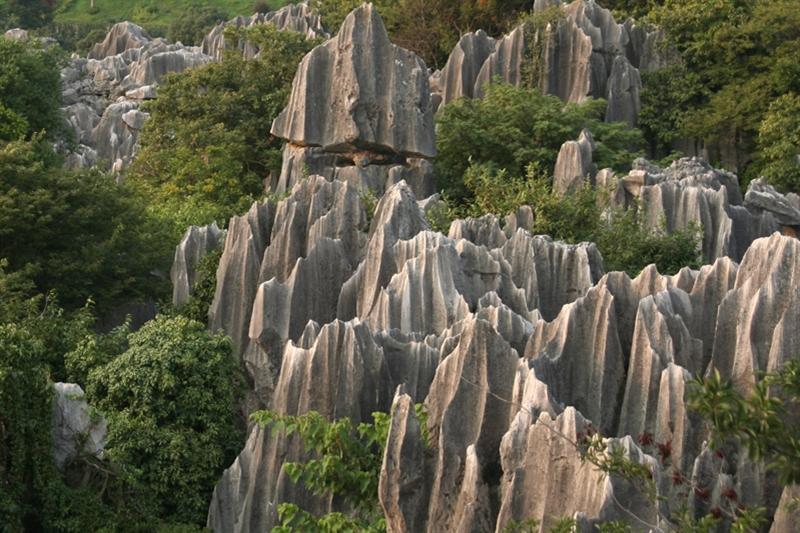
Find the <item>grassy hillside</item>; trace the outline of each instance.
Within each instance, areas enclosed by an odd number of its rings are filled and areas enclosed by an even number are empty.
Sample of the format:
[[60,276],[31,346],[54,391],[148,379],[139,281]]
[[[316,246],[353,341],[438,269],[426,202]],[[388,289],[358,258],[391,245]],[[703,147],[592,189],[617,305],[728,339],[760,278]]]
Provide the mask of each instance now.
[[[225,13],[229,19],[237,15],[250,15],[257,0],[212,0],[208,1],[188,0],[94,0],[95,8],[91,9],[91,0],[62,0],[56,10],[54,19],[57,24],[79,24],[94,25],[129,20],[157,33],[168,27],[171,22],[201,8],[214,7]],[[268,0],[268,4],[274,9],[291,2],[288,0]]]

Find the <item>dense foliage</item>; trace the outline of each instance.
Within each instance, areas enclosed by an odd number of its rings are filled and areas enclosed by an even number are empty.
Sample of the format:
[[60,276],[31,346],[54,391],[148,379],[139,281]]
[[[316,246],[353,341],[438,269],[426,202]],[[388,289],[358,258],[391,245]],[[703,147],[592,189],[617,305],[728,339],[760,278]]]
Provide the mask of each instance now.
[[8,39],[0,38],[0,142],[14,140],[31,135],[42,130],[46,131],[49,138],[55,138],[64,131],[63,120],[60,113],[61,97],[61,82],[59,74],[59,66],[61,54],[57,47],[43,48],[30,44]]
[[690,390],[689,399],[691,408],[700,413],[707,422],[714,438],[713,445],[722,446],[727,440],[742,443],[752,459],[765,461],[768,467],[776,473],[783,484],[795,484],[800,482],[800,426],[796,417],[800,395],[800,363],[796,360],[790,360],[778,370],[762,374],[758,382],[751,385],[749,393],[742,393],[742,387],[735,387],[731,381],[722,379],[718,371],[696,380]]
[[186,13],[182,17],[174,19],[169,25],[166,37],[170,42],[180,42],[187,45],[200,45],[203,39],[213,26],[219,22],[227,19],[226,14],[218,6],[198,6]]
[[37,28],[46,25],[52,20],[56,0],[4,0],[0,7],[0,32],[7,30],[7,29],[20,27],[25,28]]
[[589,100],[581,104],[564,104],[559,98],[542,94],[536,89],[521,88],[499,82],[489,86],[483,99],[460,99],[443,108],[437,118],[437,148],[436,171],[439,187],[451,196],[460,200],[471,198],[464,186],[463,177],[470,164],[489,163],[516,176],[523,176],[527,166],[533,163],[546,172],[552,172],[560,147],[565,141],[577,139],[582,129],[587,128],[592,132],[596,144],[595,161],[599,168],[611,167],[617,170],[625,170],[636,156],[635,148],[642,141],[639,132],[617,123],[609,124],[601,119],[606,104],[601,100]]
[[[87,397],[106,417],[109,429],[106,451],[109,459],[118,465],[157,502],[157,515],[170,521],[200,524],[204,523],[211,492],[222,469],[229,464],[238,452],[242,441],[242,430],[236,426],[236,367],[227,338],[209,333],[203,324],[181,316],[169,317],[160,316],[149,322],[140,330],[127,336],[127,349],[104,365],[94,367],[87,377]],[[86,358],[85,353],[75,358]]]
[[31,141],[15,141],[0,147],[0,257],[8,260],[10,270],[28,271],[40,291],[56,290],[62,303],[70,308],[80,307],[91,296],[103,310],[128,300],[151,296],[164,290],[165,280],[151,274],[152,269],[162,266],[169,255],[170,244],[162,238],[162,229],[147,214],[143,204],[126,185],[119,185],[110,177],[94,170],[71,172],[62,170],[45,142],[35,139]]
[[[375,3],[393,42],[418,54],[432,68],[442,68],[453,47],[464,33],[481,29],[493,35],[500,34],[511,28],[521,14],[531,9],[533,0],[465,0],[456,2],[448,0],[378,0]],[[324,24],[332,33],[336,32],[349,11],[364,3],[360,0],[314,0],[313,4],[321,13]]]
[[[273,529],[273,533],[290,533],[294,531],[316,531],[333,533],[339,531],[381,532],[386,530],[385,518],[377,496],[379,475],[390,425],[390,415],[379,411],[372,414],[372,422],[354,425],[351,419],[345,417],[332,421],[313,411],[297,416],[280,414],[273,411],[258,411],[251,416],[255,422],[273,432],[281,432],[288,438],[296,434],[300,439],[306,452],[314,455],[304,462],[287,462],[284,466],[286,473],[294,483],[300,483],[313,494],[322,497],[333,497],[347,512],[335,511],[322,516],[316,516],[294,504],[283,503],[278,506],[279,524]],[[422,439],[427,442],[426,413],[422,404],[416,404],[415,411],[422,424]]]
[[[663,75],[647,80],[645,88],[650,94],[643,103],[643,111],[656,138],[662,140],[670,136],[670,130],[677,130],[681,136],[703,140],[710,146],[712,158],[721,159],[749,179],[761,173],[774,159],[770,157],[760,158],[757,137],[772,104],[788,93],[800,93],[800,13],[794,0],[666,0],[649,12],[648,20],[664,28],[668,45],[677,50],[680,62]],[[800,190],[800,182],[775,182],[789,189]],[[783,151],[777,159],[795,155]],[[660,103],[653,109],[647,110],[651,102]]]
[[299,59],[316,43],[295,32],[281,32],[269,25],[261,25],[229,35],[233,42],[240,37],[260,47],[261,53],[256,60],[245,60],[235,46],[222,60],[178,75],[168,76],[159,89],[159,98],[147,106],[151,116],[140,137],[141,148],[128,173],[128,180],[145,194],[158,209],[174,222],[173,234],[177,236],[190,224],[206,224],[216,220],[221,223],[243,210],[256,198],[264,194],[264,178],[279,171],[281,162],[281,142],[270,135],[271,122],[285,106]]

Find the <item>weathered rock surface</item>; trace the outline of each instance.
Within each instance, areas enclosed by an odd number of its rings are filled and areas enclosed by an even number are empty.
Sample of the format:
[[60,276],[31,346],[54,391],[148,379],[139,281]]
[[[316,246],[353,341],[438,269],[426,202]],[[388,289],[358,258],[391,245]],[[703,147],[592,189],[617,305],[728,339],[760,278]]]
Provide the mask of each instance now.
[[[791,213],[789,201],[773,190],[768,193],[751,192],[751,201],[742,205],[742,197],[736,176],[714,168],[699,158],[683,158],[675,161],[667,169],[661,169],[645,161],[637,161],[629,175],[618,180],[616,193],[612,197],[618,206],[634,205],[637,201],[645,223],[650,227],[671,233],[676,230],[684,230],[694,225],[701,231],[702,242],[701,247],[704,261],[711,262],[720,257],[728,256],[739,262],[753,239],[769,235],[780,228],[775,215]],[[753,202],[765,202],[767,197],[771,198],[768,210]],[[757,184],[755,190],[767,190],[761,187]]]
[[622,121],[632,126],[636,124],[640,109],[641,71],[653,71],[666,64],[667,58],[661,31],[630,19],[623,24],[617,23],[609,10],[603,8],[593,0],[577,0],[567,3],[556,0],[537,0],[534,4],[534,13],[556,6],[562,12],[560,17],[537,29],[530,23],[524,23],[496,41],[480,32],[465,34],[453,50],[443,70],[430,76],[435,100],[445,105],[460,97],[483,97],[486,85],[496,77],[515,85],[524,83],[536,85],[545,93],[555,95],[567,102],[581,102],[590,97],[607,99],[606,121]]
[[590,132],[584,128],[577,141],[567,141],[560,148],[554,171],[553,184],[553,190],[558,194],[565,195],[591,181],[597,171],[592,162],[592,154],[595,148],[594,141]]
[[89,53],[87,58],[101,60],[110,56],[114,56],[122,53],[129,49],[139,48],[148,43],[151,39],[144,29],[133,23],[126,21],[115,24],[110,30],[103,41],[95,45]]
[[[103,41],[95,46],[86,58],[73,58],[62,71],[64,111],[79,143],[66,159],[66,165],[71,168],[90,167],[103,162],[110,171],[121,172],[135,156],[137,138],[147,116],[144,112],[138,115],[134,126],[129,122],[123,123],[115,106],[130,109],[141,101],[156,98],[158,85],[166,74],[179,72],[200,66],[220,58],[224,47],[224,28],[230,25],[247,26],[258,24],[272,24],[282,30],[298,31],[309,37],[327,37],[318,15],[305,3],[288,5],[274,12],[253,15],[249,18],[240,17],[214,27],[199,47],[167,42],[161,38],[152,38],[140,27],[130,22],[121,22],[113,26]],[[242,49],[246,58],[256,57],[258,49],[246,42]]]
[[[721,505],[733,489],[744,503],[775,512],[781,492],[763,466],[733,449],[729,460],[707,446],[707,427],[686,405],[691,376],[718,369],[743,391],[754,385],[759,371],[779,368],[800,346],[796,325],[800,312],[800,241],[772,232],[791,217],[797,201],[756,185],[743,200],[736,177],[694,159],[681,159],[665,170],[639,160],[627,177],[593,169],[588,131],[559,157],[562,193],[567,194],[588,175],[593,184],[612,187],[615,206],[637,210],[650,227],[671,231],[698,224],[703,233],[702,252],[711,264],[663,276],[652,264],[633,279],[623,272],[604,273],[601,255],[592,243],[569,245],[531,234],[535,210],[525,206],[502,219],[491,215],[452,222],[447,236],[431,231],[424,213],[437,199],[416,196],[417,188],[392,168],[409,166],[433,132],[412,125],[388,139],[384,114],[401,94],[420,103],[419,60],[389,44],[371,5],[353,11],[338,36],[310,53],[299,69],[292,102],[274,126],[285,133],[284,170],[270,185],[289,194],[284,200],[255,204],[247,215],[232,218],[217,276],[217,290],[210,314],[211,327],[230,334],[255,399],[247,408],[267,407],[279,413],[298,414],[316,410],[329,419],[345,416],[361,423],[376,409],[392,414],[378,491],[389,531],[502,531],[513,522],[538,519],[544,531],[560,517],[573,517],[582,532],[616,519],[642,531],[661,527],[681,507],[700,516]],[[310,512],[349,511],[338,499],[316,497],[289,480],[283,465],[309,457],[299,441],[275,430],[253,426],[245,447],[217,484],[207,522],[216,532],[267,530],[275,524],[278,504],[292,501]],[[579,50],[551,43],[567,69],[572,57],[585,62],[585,71],[573,70],[582,95],[613,96],[612,110],[625,120],[635,120],[638,68],[651,68],[660,59],[650,48],[658,36],[632,23],[621,25],[591,0],[580,0],[562,8],[566,17],[546,30],[586,47]],[[447,68],[433,77],[436,88],[466,97],[481,54],[487,54],[481,68],[501,70],[515,61],[520,43],[474,35],[464,37]],[[579,449],[597,430],[609,454],[616,450],[649,472],[660,500],[650,500],[639,484],[608,475],[581,457]],[[330,95],[324,89],[342,77],[352,92]],[[361,99],[378,107],[360,123]],[[414,404],[423,402],[427,420],[418,419]],[[380,197],[376,206],[363,191],[366,187]],[[361,84],[365,77],[397,76]],[[776,525],[789,520],[778,509]],[[556,2],[536,2],[537,9]]]
[[766,211],[771,213],[778,223],[785,226],[800,226],[800,207],[785,196],[779,193],[762,179],[757,179],[750,182],[744,200],[744,205],[749,209],[756,211]]
[[[584,520],[591,522],[628,520],[631,513],[648,523],[656,523],[657,512],[654,504],[647,499],[636,485],[614,476],[607,477],[593,465],[582,460],[574,444],[593,429],[591,423],[572,407],[568,408],[555,418],[548,412],[542,412],[533,422],[526,425],[518,424],[504,437],[511,440],[513,431],[520,434],[519,447],[512,452],[520,458],[511,458],[510,449],[504,450],[504,470],[511,475],[503,484],[501,492],[503,496],[496,528],[497,533],[503,531],[510,521],[522,522],[531,518],[539,521],[541,531],[548,531],[562,517],[572,517],[578,513],[585,515]],[[610,450],[620,449],[624,457],[635,463],[642,464],[658,475],[658,465],[656,460],[639,449],[630,437],[619,439],[608,439],[606,443]]]
[[72,383],[63,383],[59,382],[53,384],[54,394],[52,420],[53,457],[57,466],[61,469],[71,460],[82,454],[102,458],[104,449],[107,429],[105,419],[100,415],[93,412],[84,397],[84,392],[79,385]]
[[[296,4],[289,4],[273,12],[263,13],[257,13],[249,17],[239,16],[229,21],[223,22],[215,26],[204,38],[201,45],[202,53],[220,60],[224,50],[228,47],[225,42],[224,35],[226,28],[231,26],[238,27],[249,27],[261,24],[271,24],[281,30],[291,30],[304,34],[307,38],[330,37],[322,25],[320,15],[310,7],[307,2],[300,2]],[[248,41],[240,45],[243,55],[247,59],[251,59],[257,56],[259,51],[257,47]]]
[[173,287],[173,294],[172,301],[174,306],[180,306],[188,302],[196,281],[196,269],[201,259],[210,252],[220,248],[224,241],[226,232],[219,229],[215,222],[210,225],[201,227],[195,226],[188,228],[180,242],[176,247],[173,263],[170,274]]
[[[394,45],[390,42],[382,21],[371,4],[365,4],[348,15],[336,37],[317,47],[304,57],[295,78],[289,103],[273,124],[272,134],[303,146],[319,146],[329,152],[346,152],[361,151],[427,157],[436,155],[426,66],[415,54]],[[329,87],[336,87],[337,91],[328,91]]]
[[459,98],[466,97],[471,98],[475,96],[475,86],[482,67],[488,57],[495,49],[495,40],[482,30],[463,35],[450,55],[438,78],[438,86],[441,96],[441,105],[445,105]]

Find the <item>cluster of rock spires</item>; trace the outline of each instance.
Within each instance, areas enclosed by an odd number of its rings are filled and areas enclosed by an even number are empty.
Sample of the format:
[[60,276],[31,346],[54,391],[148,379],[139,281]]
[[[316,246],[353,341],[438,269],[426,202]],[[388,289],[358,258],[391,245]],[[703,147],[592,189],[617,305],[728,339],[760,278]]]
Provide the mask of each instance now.
[[537,29],[532,21],[525,22],[503,37],[496,39],[479,30],[462,36],[441,71],[434,72],[431,77],[435,105],[444,105],[462,97],[481,98],[487,85],[496,77],[515,85],[527,83],[537,86],[546,94],[556,95],[567,102],[581,102],[591,97],[607,99],[606,121],[620,121],[635,126],[640,109],[641,73],[656,70],[666,63],[666,55],[662,48],[662,32],[630,19],[621,24],[617,23],[610,11],[601,7],[593,0],[576,0],[566,4],[559,0],[537,0],[534,4],[534,14],[550,10],[558,14]]
[[[499,531],[533,517],[545,532],[559,517],[574,517],[583,532],[610,520],[625,520],[636,530],[656,530],[683,506],[696,518],[730,504],[731,493],[744,505],[765,505],[775,531],[789,531],[792,518],[779,503],[791,500],[797,489],[781,490],[774,477],[739,449],[710,450],[705,426],[687,407],[687,383],[694,375],[716,369],[742,392],[752,389],[759,372],[778,369],[800,346],[796,327],[800,313],[800,240],[772,231],[800,223],[797,196],[784,197],[758,180],[742,199],[737,179],[696,159],[681,160],[664,170],[640,160],[627,177],[592,168],[590,132],[562,150],[563,194],[585,177],[612,188],[619,205],[637,205],[654,224],[666,223],[668,230],[697,220],[703,229],[703,250],[710,264],[665,277],[651,265],[633,279],[621,272],[604,272],[601,255],[592,243],[569,245],[530,232],[532,213],[526,206],[502,220],[492,215],[453,222],[447,236],[431,231],[416,187],[402,179],[383,181],[384,194],[371,214],[359,194],[373,163],[338,166],[335,158],[390,157],[403,169],[413,157],[434,155],[424,67],[414,54],[392,47],[373,8],[367,4],[349,14],[339,35],[311,52],[300,65],[289,105],[273,125],[273,132],[288,139],[285,167],[296,157],[318,163],[328,174],[283,178],[289,196],[257,203],[245,214],[230,221],[217,274],[216,292],[209,313],[209,327],[229,334],[252,389],[245,410],[267,408],[290,416],[316,410],[326,417],[368,421],[373,410],[392,413],[378,493],[389,531]],[[220,533],[267,530],[277,521],[277,504],[290,501],[313,513],[347,509],[333,499],[314,496],[288,478],[283,465],[307,457],[298,439],[253,425],[243,450],[216,485],[207,524]],[[650,500],[633,482],[604,474],[582,459],[574,443],[599,430],[607,446],[651,471],[660,500]],[[176,280],[191,280],[189,270],[215,230],[192,229],[176,251]],[[376,76],[375,49],[394,59]],[[415,415],[414,403],[424,403],[428,416],[424,423]],[[344,87],[336,96],[325,88]]]
[[[135,155],[138,135],[149,115],[139,109],[142,102],[157,97],[157,86],[166,74],[181,71],[219,59],[225,46],[224,31],[227,26],[250,26],[256,24],[272,24],[281,29],[289,29],[301,32],[310,37],[326,36],[318,16],[304,3],[288,5],[275,12],[254,15],[249,18],[239,17],[231,21],[220,24],[211,30],[200,46],[186,46],[180,43],[170,43],[162,38],[151,38],[144,29],[130,22],[122,22],[114,25],[101,43],[96,44],[86,58],[74,57],[61,73],[65,116],[74,132],[78,146],[68,157],[66,165],[73,168],[106,165],[107,169],[119,172],[127,166]],[[246,42],[242,53],[249,58],[255,57],[259,51]],[[16,39],[22,36],[6,34]]]
[[[215,226],[189,229],[177,248],[172,274],[175,303],[184,303],[191,293],[197,263],[210,250],[223,247],[208,325],[229,335],[251,386],[245,411],[266,407],[287,415],[316,410],[327,417],[368,421],[373,410],[392,413],[381,473],[379,495],[389,531],[499,531],[533,517],[544,532],[559,517],[574,517],[583,532],[604,521],[624,520],[637,530],[658,529],[682,505],[697,517],[728,504],[732,492],[742,504],[766,506],[774,532],[791,531],[793,518],[782,504],[797,496],[797,488],[780,489],[773,475],[738,449],[710,450],[702,422],[686,408],[687,383],[694,374],[717,370],[743,392],[752,389],[759,371],[777,370],[800,347],[800,241],[787,235],[800,227],[800,201],[756,180],[742,198],[736,177],[696,159],[683,159],[664,170],[640,160],[626,177],[593,167],[591,132],[563,146],[556,169],[556,189],[566,195],[584,180],[610,188],[617,206],[641,209],[648,223],[670,231],[697,222],[703,231],[702,251],[709,265],[665,277],[650,266],[634,279],[621,272],[604,272],[601,254],[592,243],[569,245],[530,232],[533,212],[524,207],[502,220],[492,215],[453,222],[447,236],[431,231],[423,209],[433,189],[429,159],[436,155],[432,113],[438,100],[481,96],[485,82],[497,75],[518,84],[532,41],[542,50],[540,86],[570,102],[597,95],[609,98],[608,117],[634,122],[638,105],[638,72],[658,65],[657,35],[629,21],[621,25],[591,0],[580,0],[561,7],[565,16],[534,34],[522,27],[496,42],[481,32],[464,36],[442,72],[430,78],[422,60],[391,43],[374,8],[368,4],[350,13],[338,35],[317,47],[301,61],[288,106],[272,126],[273,133],[287,140],[282,171],[271,186],[289,196],[254,204],[247,213],[231,220],[225,233]],[[117,25],[86,59],[75,60],[63,73],[71,120],[83,146],[73,165],[105,159],[119,169],[132,157],[137,133],[146,117],[139,109],[140,100],[153,97],[161,75],[213,60],[225,45],[221,25],[197,48],[152,39],[134,24]],[[216,485],[207,523],[215,532],[267,530],[277,521],[277,504],[291,501],[314,513],[343,509],[338,501],[314,496],[287,477],[284,464],[307,456],[299,440],[253,425],[243,450]],[[75,385],[58,384],[53,427],[59,465],[80,452],[101,455],[104,429],[94,425]],[[650,469],[661,501],[650,500],[634,485],[584,462],[573,443],[598,430],[609,448]],[[324,37],[318,18],[299,5],[279,15],[232,20],[233,25],[269,22]],[[362,199],[364,187],[381,196],[369,213]],[[670,450],[667,456],[640,442],[643,434]],[[418,420],[413,404],[425,403],[427,421]],[[92,437],[78,451],[75,435]],[[561,2],[536,0],[537,10]],[[259,52],[244,45],[248,58]]]
[[611,169],[598,170],[591,160],[595,146],[590,132],[584,129],[577,141],[566,141],[559,152],[554,172],[554,190],[560,194],[567,194],[588,183],[594,186],[609,189],[612,206],[639,210],[643,221],[649,227],[670,233],[696,226],[702,234],[702,254],[705,261],[710,263],[719,258],[727,256],[739,261],[754,240],[777,231],[796,237],[800,228],[800,197],[793,193],[785,195],[779,193],[762,179],[752,180],[743,198],[736,175],[722,170],[714,169],[705,161],[696,157],[678,159],[668,167],[663,169],[643,159],[636,159],[631,170],[626,176],[616,176]]

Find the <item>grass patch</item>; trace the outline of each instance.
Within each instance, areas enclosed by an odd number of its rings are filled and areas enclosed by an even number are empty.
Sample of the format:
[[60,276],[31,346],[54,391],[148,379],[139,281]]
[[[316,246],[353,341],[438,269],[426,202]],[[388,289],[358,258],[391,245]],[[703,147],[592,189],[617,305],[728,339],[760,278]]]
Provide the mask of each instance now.
[[[225,13],[229,19],[239,15],[252,15],[255,0],[216,0],[201,2],[197,0],[133,0],[122,2],[115,0],[95,0],[95,7],[91,8],[91,0],[63,0],[54,14],[54,22],[62,24],[111,24],[126,20],[136,23],[157,35],[163,34],[172,22],[186,16],[186,14],[203,7],[214,7]],[[268,5],[275,9],[292,2],[287,0],[270,0]]]

